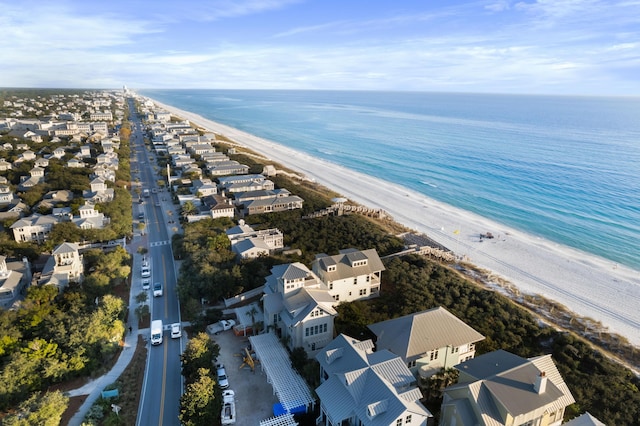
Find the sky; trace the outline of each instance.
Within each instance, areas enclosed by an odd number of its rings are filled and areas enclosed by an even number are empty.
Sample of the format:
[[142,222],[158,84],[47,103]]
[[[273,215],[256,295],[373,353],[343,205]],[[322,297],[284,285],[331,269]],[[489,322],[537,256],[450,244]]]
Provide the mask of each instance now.
[[438,0],[121,0],[97,1],[77,0],[0,0],[0,87],[105,88],[160,88],[370,90],[640,96],[640,0],[523,0],[450,1]]

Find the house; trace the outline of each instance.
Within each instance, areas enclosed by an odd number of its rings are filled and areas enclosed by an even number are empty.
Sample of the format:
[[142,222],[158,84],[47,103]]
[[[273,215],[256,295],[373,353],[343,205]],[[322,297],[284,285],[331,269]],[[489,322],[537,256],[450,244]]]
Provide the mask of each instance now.
[[34,166],[42,168],[44,168],[48,167],[49,163],[49,160],[45,158],[39,158],[34,162]]
[[[227,230],[226,233],[232,246],[232,250],[238,253],[243,249],[239,248],[234,248],[237,244],[244,243],[241,247],[246,248],[257,247],[266,249],[268,254],[276,250],[284,248],[282,232],[275,228],[256,231],[250,226],[245,224],[244,220],[240,220],[238,225]],[[253,241],[253,245],[247,245],[246,241]]]
[[217,194],[217,187],[210,179],[207,178],[203,179],[197,179],[193,181],[193,190],[195,194],[200,196],[200,197]]
[[109,223],[109,219],[105,217],[103,213],[97,211],[92,204],[87,203],[78,209],[79,213],[79,217],[74,217],[72,220],[79,228],[84,229],[101,229]]
[[238,194],[236,197],[236,205],[242,205],[242,214],[246,215],[276,212],[298,209],[302,208],[304,200],[297,196],[291,195],[289,191],[285,189],[278,189],[267,191],[254,191]]
[[243,174],[247,174],[249,170],[249,166],[240,163],[234,160],[229,161],[212,163],[213,164],[207,164],[207,168],[210,175],[215,176],[236,175]]
[[422,378],[427,378],[438,372],[443,368],[451,368],[464,361],[473,358],[475,354],[475,344],[485,338],[479,333],[442,307],[437,307],[425,311],[369,325],[368,328],[377,336],[376,345],[377,350],[387,349],[401,357],[414,374],[419,374]]
[[312,270],[327,286],[334,300],[338,302],[369,299],[380,295],[381,274],[385,269],[375,249],[361,251],[353,248],[340,251],[338,255],[330,256],[326,254],[317,254],[312,264]]
[[4,206],[11,203],[15,197],[14,193],[8,185],[0,184],[0,206]]
[[202,202],[209,210],[211,218],[215,218],[224,217],[233,218],[236,214],[236,209],[229,199],[217,194],[205,197],[203,197]]
[[575,402],[572,395],[549,354],[527,359],[502,350],[498,350],[477,357],[456,366],[460,373],[458,383],[444,389],[440,423],[443,426],[467,424],[480,425],[537,425],[558,426],[562,424],[565,408]]
[[236,254],[237,258],[245,260],[250,259],[254,259],[263,256],[267,256],[270,254],[270,250],[267,244],[261,239],[256,238],[254,239],[246,239],[239,242],[231,246],[231,250]]
[[338,315],[333,306],[333,299],[329,294],[327,288],[313,272],[300,262],[276,265],[271,270],[271,274],[266,279],[263,298],[265,326],[274,330],[275,334],[285,341],[290,350],[296,347],[301,347],[311,356],[315,355],[316,351],[324,347],[332,340],[334,331],[334,318]]
[[319,424],[328,425],[406,425],[413,426],[417,425],[426,426],[433,416],[421,403],[422,394],[416,386],[415,378],[405,364],[397,355],[385,350],[374,352],[372,340],[360,341],[342,333],[315,355],[320,365],[320,377],[321,385],[315,390],[320,400],[320,411]]
[[58,223],[58,219],[52,216],[45,216],[35,213],[32,216],[20,219],[11,225],[15,241],[20,242],[30,242],[41,243],[45,241],[46,237],[54,225]]
[[74,243],[69,243],[65,242],[55,248],[44,266],[40,280],[38,281],[40,285],[54,285],[61,290],[65,288],[72,282],[82,282],[84,269],[83,260],[83,256],[79,254],[79,246]]
[[70,168],[83,168],[85,167],[85,163],[79,159],[77,158],[71,158],[67,163],[67,167]]
[[8,259],[4,256],[0,255],[0,308],[8,309],[12,307],[14,303],[24,296],[31,281],[31,268],[26,257],[21,261]]
[[2,158],[1,160],[0,158],[0,171],[2,171],[11,170],[13,166],[12,165],[11,163],[6,160],[7,159]]

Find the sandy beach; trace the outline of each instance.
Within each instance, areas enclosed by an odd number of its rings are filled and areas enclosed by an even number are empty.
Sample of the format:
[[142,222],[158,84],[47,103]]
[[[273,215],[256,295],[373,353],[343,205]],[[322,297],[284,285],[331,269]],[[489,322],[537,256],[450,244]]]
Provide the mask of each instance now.
[[[538,294],[561,303],[580,316],[600,321],[604,327],[603,331],[614,332],[626,337],[634,346],[640,346],[640,272],[601,258],[524,233],[466,211],[439,202],[397,185],[344,168],[239,130],[207,119],[199,115],[154,101],[159,106],[212,132],[220,134],[337,192],[349,199],[366,206],[383,209],[396,221],[412,229],[424,233],[444,245],[469,262],[509,281],[523,293]],[[493,233],[494,239],[481,239],[480,234]]]

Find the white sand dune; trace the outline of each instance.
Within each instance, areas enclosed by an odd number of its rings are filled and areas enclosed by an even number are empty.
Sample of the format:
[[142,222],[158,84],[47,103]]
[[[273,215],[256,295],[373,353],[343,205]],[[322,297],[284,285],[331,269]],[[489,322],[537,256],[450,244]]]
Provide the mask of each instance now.
[[[392,183],[353,171],[225,125],[206,119],[202,116],[154,101],[158,105],[175,114],[213,132],[221,134],[242,145],[306,176],[356,202],[370,207],[383,209],[399,223],[426,234],[478,267],[491,271],[509,281],[524,293],[539,294],[563,304],[576,314],[598,320],[610,331],[627,337],[632,344],[640,347],[640,272],[601,258],[524,233],[466,211],[444,204]],[[480,240],[479,235],[490,231],[496,238]]]

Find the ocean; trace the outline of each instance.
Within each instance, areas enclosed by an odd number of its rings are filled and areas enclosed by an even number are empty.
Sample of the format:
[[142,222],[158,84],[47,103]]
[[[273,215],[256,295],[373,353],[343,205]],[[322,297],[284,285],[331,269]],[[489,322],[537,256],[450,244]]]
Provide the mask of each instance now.
[[437,200],[531,234],[640,270],[640,98],[587,97],[395,92],[249,90],[138,90],[139,94],[233,127],[357,171],[393,182]]

